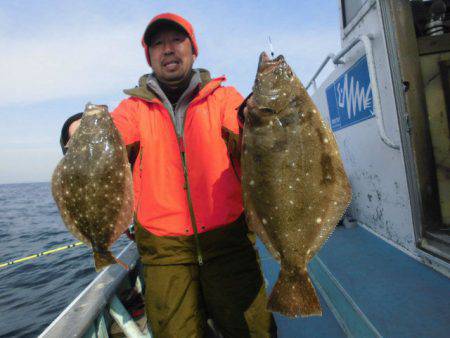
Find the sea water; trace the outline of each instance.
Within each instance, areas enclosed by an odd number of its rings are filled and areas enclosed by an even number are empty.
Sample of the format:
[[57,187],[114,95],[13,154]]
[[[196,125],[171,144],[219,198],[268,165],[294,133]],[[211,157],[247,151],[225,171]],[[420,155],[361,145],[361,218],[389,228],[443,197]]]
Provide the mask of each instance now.
[[[0,337],[35,337],[40,334],[77,295],[96,277],[91,250],[83,245],[9,266],[0,269]],[[0,185],[0,263],[27,256],[54,248],[78,242],[64,225],[52,196],[50,182],[42,183],[12,184]],[[126,236],[122,236],[113,247],[113,252],[118,253],[122,247],[128,243]]]

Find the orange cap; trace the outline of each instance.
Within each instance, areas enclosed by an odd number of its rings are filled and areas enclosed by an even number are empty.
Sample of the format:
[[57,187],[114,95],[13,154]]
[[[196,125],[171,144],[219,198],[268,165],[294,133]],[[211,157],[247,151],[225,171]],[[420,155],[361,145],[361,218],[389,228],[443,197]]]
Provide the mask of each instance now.
[[164,13],[154,17],[149,23],[146,28],[143,35],[142,40],[142,45],[144,48],[147,61],[151,67],[151,63],[148,49],[149,45],[149,38],[152,33],[154,33],[154,29],[158,27],[159,24],[164,23],[174,24],[184,30],[190,39],[191,43],[193,47],[193,51],[194,55],[198,56],[198,48],[194,33],[194,30],[192,26],[187,20],[180,16],[176,14],[170,13]]

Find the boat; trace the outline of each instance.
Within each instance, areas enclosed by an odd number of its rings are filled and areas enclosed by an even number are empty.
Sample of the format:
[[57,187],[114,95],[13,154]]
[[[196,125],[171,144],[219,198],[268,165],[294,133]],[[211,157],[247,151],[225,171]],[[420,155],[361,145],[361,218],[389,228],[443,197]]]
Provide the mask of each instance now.
[[[306,85],[315,103],[335,134],[353,190],[352,202],[342,222],[309,265],[309,271],[319,295],[323,310],[323,317],[290,319],[276,314],[279,337],[448,337],[450,330],[450,42],[450,1],[366,0],[355,1],[341,0],[339,4],[341,20],[341,50],[326,56],[314,76]],[[151,337],[151,330],[132,316],[124,303],[123,292],[139,294],[144,288],[139,272],[140,263],[135,245],[131,242],[119,256],[132,268],[129,273],[118,266],[109,266],[50,324],[40,337],[107,337],[112,336]],[[280,267],[259,241],[257,245],[268,289],[272,288]],[[334,64],[334,68],[318,86],[318,79],[328,64]],[[211,337],[220,337],[211,323]]]

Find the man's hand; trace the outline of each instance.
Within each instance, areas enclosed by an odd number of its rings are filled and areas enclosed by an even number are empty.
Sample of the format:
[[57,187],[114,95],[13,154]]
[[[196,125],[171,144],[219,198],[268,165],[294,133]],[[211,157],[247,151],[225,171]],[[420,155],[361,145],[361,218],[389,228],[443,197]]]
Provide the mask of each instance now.
[[75,114],[67,119],[64,124],[61,131],[60,142],[61,147],[64,155],[65,154],[66,154],[68,148],[67,147],[68,142],[70,138],[78,127],[83,114],[82,112]]
[[250,93],[238,109],[238,117],[240,121],[241,125],[242,123],[242,126],[248,113],[248,108],[249,104],[251,108],[252,105],[255,105],[253,97],[253,93]]
[[134,232],[130,231],[130,229],[128,229],[124,232],[128,238],[133,241],[135,241],[135,235],[134,231],[132,231]]
[[253,93],[247,98],[246,103],[246,105],[243,112],[244,113],[244,117],[247,116],[249,108],[250,109],[252,109],[256,107],[256,103],[254,99]]
[[81,120],[80,118],[79,120],[77,120],[71,123],[68,129],[68,131],[69,139],[74,134],[76,130],[79,127]]
[[63,152],[64,154],[67,152],[68,146],[69,141],[72,136],[75,132],[78,127],[79,127],[81,120],[82,119],[77,119],[79,120],[76,120],[70,124],[67,130],[67,140],[63,146]]
[[243,110],[243,115],[245,120],[245,116],[246,117],[248,113],[248,109],[246,105]]

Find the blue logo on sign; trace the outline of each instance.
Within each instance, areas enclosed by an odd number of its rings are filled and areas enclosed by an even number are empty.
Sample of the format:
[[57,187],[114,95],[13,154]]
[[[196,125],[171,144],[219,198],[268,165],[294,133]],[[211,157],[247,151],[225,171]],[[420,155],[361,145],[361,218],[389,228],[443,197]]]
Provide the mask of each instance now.
[[373,108],[373,98],[366,56],[364,56],[353,65],[347,72],[342,75],[332,84],[326,89],[326,93],[332,130],[336,131],[368,119],[374,117]]

